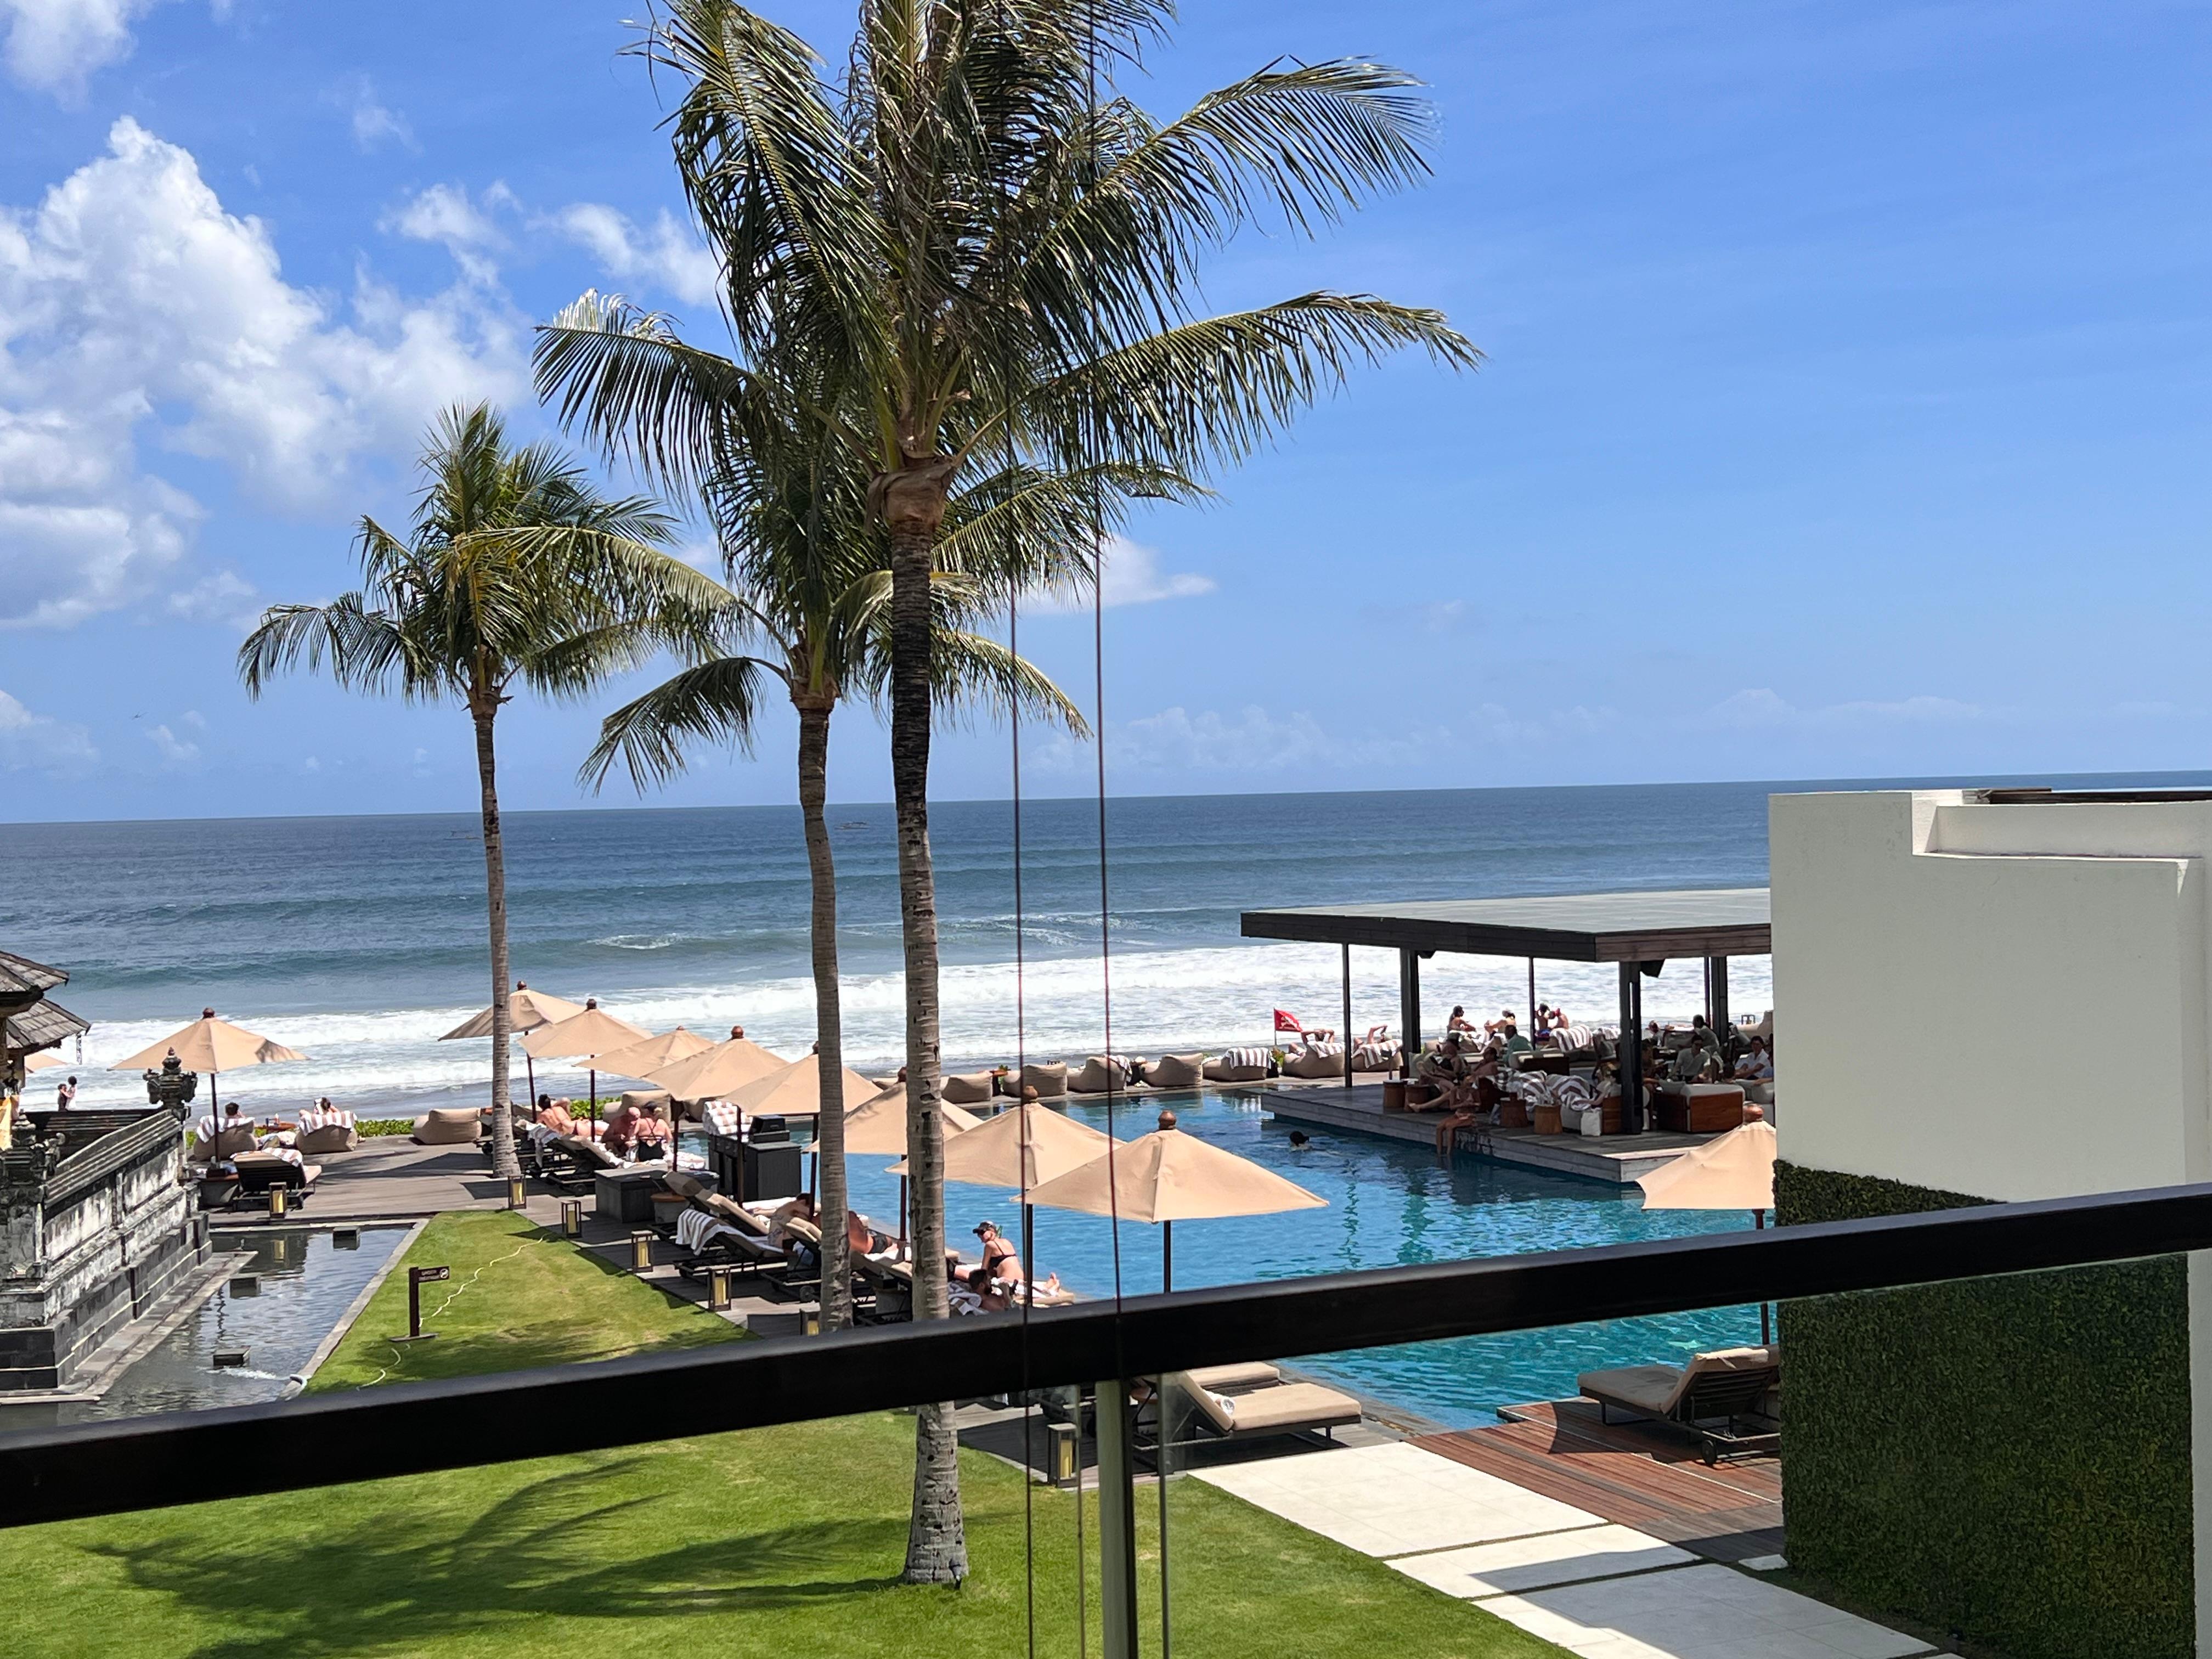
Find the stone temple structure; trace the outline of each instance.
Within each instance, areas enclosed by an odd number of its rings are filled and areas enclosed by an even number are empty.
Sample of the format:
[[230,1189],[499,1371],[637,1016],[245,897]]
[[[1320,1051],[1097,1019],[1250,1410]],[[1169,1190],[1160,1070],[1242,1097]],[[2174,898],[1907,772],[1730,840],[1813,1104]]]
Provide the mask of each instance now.
[[[11,1145],[0,1152],[0,1394],[68,1389],[82,1376],[94,1352],[132,1320],[149,1312],[207,1253],[204,1231],[195,1220],[183,1163],[184,1121],[198,1079],[175,1072],[148,1074],[148,1104],[137,1109],[58,1111],[40,1123],[17,1114]],[[0,1012],[6,1018],[0,1090],[20,1100],[28,1058],[88,1030],[88,1023],[46,999],[68,975],[21,957],[0,951]]]

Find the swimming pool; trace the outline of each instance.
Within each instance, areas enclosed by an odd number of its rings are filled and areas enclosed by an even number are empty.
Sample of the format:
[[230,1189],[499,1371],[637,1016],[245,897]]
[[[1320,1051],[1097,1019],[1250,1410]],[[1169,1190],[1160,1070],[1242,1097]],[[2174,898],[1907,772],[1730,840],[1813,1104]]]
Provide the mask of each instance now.
[[[1211,1093],[1120,1103],[1114,1127],[1125,1139],[1152,1130],[1160,1105],[1173,1106],[1182,1128],[1282,1174],[1328,1200],[1328,1208],[1176,1225],[1175,1284],[1188,1288],[1741,1230],[1751,1224],[1747,1213],[1643,1210],[1640,1193],[1462,1156],[1450,1166],[1416,1146],[1270,1121],[1254,1103]],[[1299,1370],[1452,1427],[1492,1421],[1498,1406],[1572,1395],[1577,1373],[1601,1366],[1668,1361],[1703,1349],[1758,1340],[1755,1306],[1460,1339],[1298,1359]],[[1114,1291],[1114,1228],[1103,1218],[1040,1209],[1036,1217],[1037,1267],[1090,1296]],[[988,1218],[1018,1237],[1018,1204],[1009,1193],[955,1183],[947,1188],[948,1224],[954,1241],[974,1254],[970,1229]],[[1157,1291],[1162,1273],[1158,1228],[1126,1221],[1120,1229],[1120,1273],[1127,1294]],[[892,1159],[854,1158],[850,1176],[854,1206],[885,1224],[897,1214],[897,1182],[884,1173]],[[1069,1115],[1104,1128],[1103,1104],[1073,1103]],[[1288,1140],[1293,1127],[1305,1127],[1312,1144],[1296,1149]]]
[[[128,1366],[97,1401],[63,1402],[0,1402],[0,1432],[165,1412],[261,1403],[283,1397],[292,1375],[306,1365],[362,1290],[391,1258],[409,1231],[404,1224],[351,1227],[342,1248],[335,1230],[304,1227],[216,1232],[218,1250],[246,1253],[222,1284],[149,1352]],[[213,1361],[217,1350],[246,1350],[245,1365],[218,1368]],[[251,1294],[240,1294],[246,1279],[252,1280]]]

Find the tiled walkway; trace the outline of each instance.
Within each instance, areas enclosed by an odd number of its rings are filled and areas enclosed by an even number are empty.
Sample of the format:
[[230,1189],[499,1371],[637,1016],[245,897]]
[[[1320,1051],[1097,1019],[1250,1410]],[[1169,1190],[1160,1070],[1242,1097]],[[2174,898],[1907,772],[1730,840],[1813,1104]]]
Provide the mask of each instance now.
[[1405,1443],[1279,1458],[1198,1471],[1194,1477],[1389,1565],[1409,1577],[1476,1605],[1585,1659],[1911,1659],[1933,1653],[1927,1644],[1734,1569],[1705,1562],[1664,1540]]

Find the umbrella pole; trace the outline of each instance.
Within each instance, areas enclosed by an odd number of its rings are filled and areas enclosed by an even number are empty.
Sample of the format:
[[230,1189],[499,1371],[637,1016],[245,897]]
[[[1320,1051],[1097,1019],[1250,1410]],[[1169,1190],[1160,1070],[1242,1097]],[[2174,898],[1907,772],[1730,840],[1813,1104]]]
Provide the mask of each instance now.
[[1034,1309],[1034,1280],[1036,1263],[1034,1258],[1034,1206],[1025,1203],[1022,1206],[1022,1259],[1024,1268],[1024,1300]]
[[597,1140],[599,1137],[599,1127],[596,1094],[596,1067],[587,1068],[587,1074],[590,1099],[589,1108],[592,1127],[592,1139]]
[[1162,1223],[1163,1249],[1163,1291],[1172,1291],[1172,1222],[1169,1221]]
[[526,1049],[526,1068],[529,1095],[528,1106],[534,1114],[538,1097],[534,1079],[534,1060]]
[[905,1255],[908,1239],[908,1176],[901,1176],[899,1189],[899,1225],[898,1245],[899,1256],[902,1259]]

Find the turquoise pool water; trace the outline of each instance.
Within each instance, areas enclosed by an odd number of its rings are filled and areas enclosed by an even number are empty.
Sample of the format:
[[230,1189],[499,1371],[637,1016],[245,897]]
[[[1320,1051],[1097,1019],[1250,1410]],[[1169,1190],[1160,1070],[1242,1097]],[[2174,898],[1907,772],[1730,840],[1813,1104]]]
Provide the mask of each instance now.
[[[1733,1231],[1750,1226],[1748,1213],[1644,1211],[1639,1190],[1528,1171],[1462,1155],[1449,1166],[1422,1148],[1308,1127],[1310,1146],[1290,1146],[1291,1124],[1276,1124],[1237,1097],[1124,1102],[1115,1127],[1124,1139],[1151,1130],[1160,1103],[1173,1104],[1182,1128],[1276,1170],[1328,1200],[1329,1207],[1265,1217],[1178,1224],[1174,1234],[1176,1286],[1186,1288]],[[1453,1427],[1492,1421],[1498,1406],[1572,1395],[1577,1372],[1607,1365],[1678,1360],[1696,1350],[1758,1340],[1755,1306],[1663,1317],[1615,1321],[1300,1358],[1298,1369]],[[1089,1295],[1112,1293],[1114,1230],[1105,1219],[1040,1209],[1036,1267]],[[1018,1205],[1008,1193],[956,1184],[948,1188],[948,1225],[972,1255],[969,1229],[988,1218],[1018,1237]],[[1158,1229],[1126,1222],[1119,1229],[1122,1286],[1131,1295],[1158,1289],[1162,1273]],[[887,1225],[897,1212],[897,1185],[884,1158],[854,1159],[854,1204]],[[1070,1114],[1104,1128],[1103,1105],[1075,1104]]]

